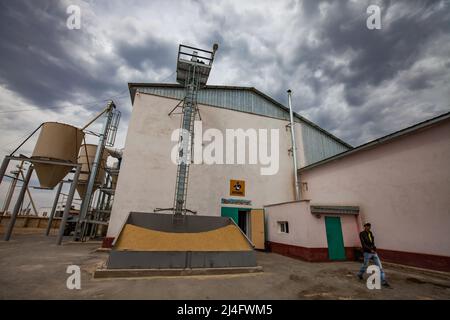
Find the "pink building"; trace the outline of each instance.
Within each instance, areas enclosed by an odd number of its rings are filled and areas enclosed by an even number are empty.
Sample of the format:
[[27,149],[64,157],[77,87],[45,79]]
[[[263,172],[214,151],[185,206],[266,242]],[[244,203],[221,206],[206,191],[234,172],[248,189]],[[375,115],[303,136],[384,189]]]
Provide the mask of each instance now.
[[450,112],[381,138],[300,169],[299,176],[302,187],[302,201],[277,204],[265,206],[268,245],[272,251],[312,261],[342,260],[354,258],[355,251],[360,245],[358,235],[362,228],[363,220],[371,222],[379,255],[385,261],[445,271],[450,271]]

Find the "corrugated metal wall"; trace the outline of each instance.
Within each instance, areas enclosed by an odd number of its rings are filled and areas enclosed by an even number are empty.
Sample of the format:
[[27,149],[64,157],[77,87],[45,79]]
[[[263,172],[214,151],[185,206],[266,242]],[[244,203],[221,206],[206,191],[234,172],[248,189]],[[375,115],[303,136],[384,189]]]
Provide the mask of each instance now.
[[[222,89],[216,88],[210,89],[206,88],[199,91],[198,99],[198,103],[239,111],[252,113],[271,117],[289,121],[289,113],[256,93],[248,90],[234,89]],[[305,122],[300,118],[296,118],[296,122],[301,123],[306,165],[311,164],[350,149],[348,147]],[[139,87],[138,91],[142,93],[153,94],[182,100],[184,96],[184,88],[158,87],[152,87]]]
[[[227,89],[210,89],[206,88],[199,91],[198,98],[198,103],[220,107],[233,110],[258,114],[281,119],[288,120],[290,115],[262,97],[250,91]],[[159,95],[173,98],[181,100],[184,96],[184,88],[149,87],[139,88],[138,91],[145,93]]]
[[306,166],[345,151],[349,149],[349,148],[335,140],[331,138],[322,132],[311,126],[305,123],[302,123],[301,127],[305,158]]
[[184,88],[176,88],[156,87],[139,87],[137,91],[144,93],[158,95],[166,97],[169,97],[181,100],[184,96],[185,91]]

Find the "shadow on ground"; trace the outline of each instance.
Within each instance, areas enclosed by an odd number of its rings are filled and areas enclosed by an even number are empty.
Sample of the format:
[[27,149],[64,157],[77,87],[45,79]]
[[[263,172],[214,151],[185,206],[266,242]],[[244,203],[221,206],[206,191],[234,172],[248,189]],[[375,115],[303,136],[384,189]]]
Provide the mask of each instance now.
[[[434,275],[417,271],[410,271],[392,267],[386,268],[387,276],[394,289],[368,290],[364,281],[359,281],[355,275],[360,266],[358,262],[310,263],[271,253],[258,252],[257,257],[258,264],[264,268],[264,272],[259,274],[182,277],[175,278],[165,277],[138,279],[92,279],[92,272],[107,260],[108,253],[96,251],[99,243],[89,243],[73,244],[66,241],[62,246],[55,245],[55,236],[46,237],[41,234],[21,234],[17,231],[9,242],[0,241],[0,299],[7,299],[315,299],[450,299],[450,275]],[[82,271],[81,290],[69,290],[66,286],[67,275],[66,268],[70,265],[79,265]]]

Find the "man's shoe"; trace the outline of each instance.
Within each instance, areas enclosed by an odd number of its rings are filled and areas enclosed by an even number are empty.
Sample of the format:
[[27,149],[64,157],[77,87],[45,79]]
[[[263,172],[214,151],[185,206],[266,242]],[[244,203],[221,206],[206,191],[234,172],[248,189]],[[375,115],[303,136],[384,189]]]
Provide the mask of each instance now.
[[386,281],[385,280],[382,284],[383,287],[387,288],[391,288],[390,284]]
[[358,280],[363,280],[363,275],[359,274],[357,274],[357,277],[360,279]]

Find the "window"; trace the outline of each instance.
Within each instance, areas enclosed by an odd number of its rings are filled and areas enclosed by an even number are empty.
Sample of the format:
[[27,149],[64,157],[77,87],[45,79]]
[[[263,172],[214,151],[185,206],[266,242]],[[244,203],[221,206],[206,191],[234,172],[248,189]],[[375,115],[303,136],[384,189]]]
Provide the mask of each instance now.
[[289,233],[289,225],[287,221],[279,221],[278,224],[278,228],[280,233]]

